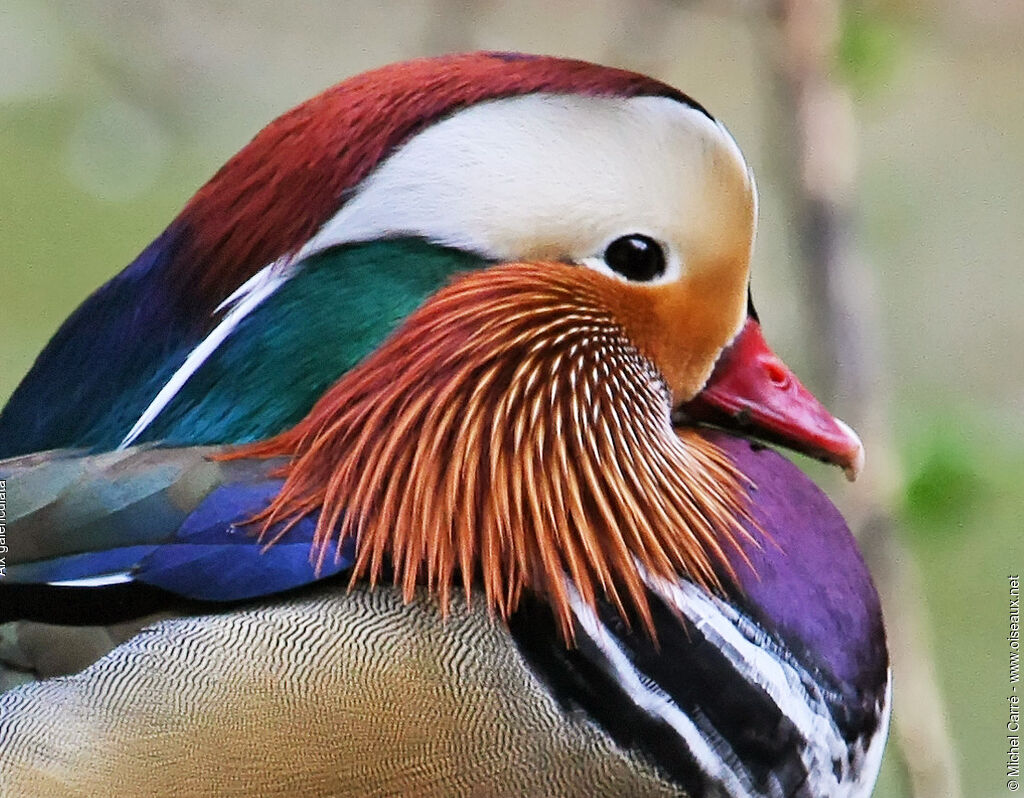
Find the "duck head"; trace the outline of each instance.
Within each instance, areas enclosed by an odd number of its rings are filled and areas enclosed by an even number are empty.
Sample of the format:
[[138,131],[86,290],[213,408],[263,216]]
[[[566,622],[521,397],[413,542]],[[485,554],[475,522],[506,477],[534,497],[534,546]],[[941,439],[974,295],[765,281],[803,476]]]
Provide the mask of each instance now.
[[[318,544],[321,558],[332,540],[355,539],[359,550],[353,577],[379,578],[387,560],[409,596],[421,578],[438,590],[445,605],[458,572],[468,594],[472,574],[482,572],[489,603],[503,616],[514,610],[524,587],[550,595],[568,634],[571,619],[564,581],[567,574],[589,604],[601,593],[648,616],[638,565],[665,579],[682,573],[711,588],[728,572],[744,527],[743,475],[695,426],[705,423],[778,442],[857,472],[863,451],[855,433],[828,413],[765,344],[749,299],[749,269],[756,224],[756,190],[750,170],[731,136],[706,110],[673,89],[629,73],[554,59],[481,55],[419,63],[411,74],[469,66],[532,86],[528,91],[492,87],[471,101],[455,102],[415,126],[395,118],[386,102],[374,111],[381,126],[417,130],[367,171],[335,214],[284,261],[283,274],[341,248],[408,243],[469,257],[392,335],[331,387],[300,423],[270,440],[241,448],[236,456],[289,456],[286,486],[260,519],[266,527],[319,512]],[[389,291],[385,256],[379,290]]]

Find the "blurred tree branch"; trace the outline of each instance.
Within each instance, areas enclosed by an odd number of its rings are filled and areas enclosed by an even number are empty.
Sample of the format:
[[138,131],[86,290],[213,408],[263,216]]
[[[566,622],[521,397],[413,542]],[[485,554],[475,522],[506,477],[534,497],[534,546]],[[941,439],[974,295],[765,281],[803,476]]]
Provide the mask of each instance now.
[[882,369],[873,275],[855,242],[855,189],[857,177],[857,128],[849,89],[835,78],[844,11],[855,14],[861,10],[843,6],[841,0],[777,0],[770,10],[776,24],[768,41],[777,94],[775,129],[779,138],[778,157],[790,159],[780,172],[797,224],[798,242],[813,327],[816,378],[825,395],[839,397],[843,412],[864,436],[869,465],[848,515],[874,571],[885,606],[896,693],[895,731],[914,798],[960,795],[957,767],[931,654],[916,564],[896,535],[895,503],[901,494],[901,476],[892,445]]

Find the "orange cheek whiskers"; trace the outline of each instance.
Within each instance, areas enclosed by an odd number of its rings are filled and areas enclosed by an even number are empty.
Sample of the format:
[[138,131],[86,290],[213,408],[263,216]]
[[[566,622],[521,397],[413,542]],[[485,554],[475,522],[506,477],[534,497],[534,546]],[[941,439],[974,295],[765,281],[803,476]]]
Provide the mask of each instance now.
[[290,456],[285,485],[269,507],[253,520],[266,532],[276,523],[319,512],[314,557],[321,564],[330,540],[356,539],[353,579],[379,580],[389,558],[396,583],[410,601],[418,583],[425,582],[446,610],[457,578],[467,596],[478,579],[492,612],[507,618],[526,589],[540,592],[551,605],[567,640],[573,639],[573,613],[565,581],[569,577],[588,606],[605,599],[652,631],[653,626],[640,569],[671,580],[683,574],[712,590],[731,572],[726,551],[736,549],[745,516],[743,480],[720,449],[696,435],[677,435],[669,423],[670,398],[661,377],[605,301],[607,277],[556,264],[508,264],[466,275],[433,297],[368,359],[340,379],[297,427],[269,441],[241,447],[227,457]]
[[745,312],[747,269],[732,260],[704,266],[698,273],[685,276],[677,282],[658,286],[628,285],[603,286],[602,299],[621,322],[626,335],[659,370],[672,393],[673,405],[691,398],[705,382],[721,349],[735,333]]

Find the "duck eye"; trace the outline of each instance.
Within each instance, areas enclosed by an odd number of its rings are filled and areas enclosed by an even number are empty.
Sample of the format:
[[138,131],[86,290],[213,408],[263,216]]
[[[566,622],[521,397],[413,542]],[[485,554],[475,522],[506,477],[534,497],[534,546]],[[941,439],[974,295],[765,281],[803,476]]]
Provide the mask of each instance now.
[[660,244],[650,237],[640,234],[631,234],[617,239],[610,243],[604,253],[604,260],[611,269],[632,281],[650,281],[664,274],[666,269],[666,260],[664,252]]

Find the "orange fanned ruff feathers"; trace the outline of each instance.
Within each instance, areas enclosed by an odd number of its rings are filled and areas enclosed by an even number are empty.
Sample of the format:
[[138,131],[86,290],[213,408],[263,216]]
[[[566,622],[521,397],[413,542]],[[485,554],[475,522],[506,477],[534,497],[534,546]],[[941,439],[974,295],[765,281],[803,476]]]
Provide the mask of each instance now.
[[424,580],[447,610],[458,572],[467,598],[478,574],[489,607],[504,618],[514,611],[524,589],[536,590],[548,600],[568,640],[573,638],[573,615],[565,582],[568,577],[591,608],[603,594],[627,620],[632,609],[650,631],[652,623],[641,571],[673,581],[682,574],[710,590],[721,588],[720,573],[732,574],[724,551],[748,535],[739,520],[745,519],[743,478],[723,452],[694,431],[671,428],[669,393],[654,365],[635,348],[601,300],[600,277],[584,269],[545,263],[503,265],[464,275],[430,299],[370,357],[339,380],[296,427],[272,439],[235,449],[228,458],[290,456],[282,491],[256,519],[269,546],[269,529],[319,511],[312,557],[321,565],[330,540],[356,539],[356,558],[352,578],[378,582],[388,558],[407,602]]

